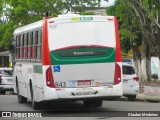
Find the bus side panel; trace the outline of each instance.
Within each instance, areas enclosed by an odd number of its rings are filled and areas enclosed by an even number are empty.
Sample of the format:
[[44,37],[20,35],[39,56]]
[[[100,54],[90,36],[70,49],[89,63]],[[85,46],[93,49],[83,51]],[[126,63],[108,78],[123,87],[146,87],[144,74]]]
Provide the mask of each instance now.
[[[26,68],[25,70],[25,66],[23,63],[23,66],[21,62],[17,62],[14,69],[15,71],[14,70],[15,74],[15,77],[14,75],[16,81],[17,80],[18,81],[19,93],[21,95],[27,98],[28,98],[27,91],[27,85],[28,81],[27,83],[28,72]],[[15,85],[16,87],[16,83],[15,81]]]
[[28,89],[28,97],[29,99],[31,95],[29,94],[31,93],[30,88],[30,79],[32,83],[33,93],[35,98],[35,102],[36,100],[37,102],[45,100],[45,93],[44,86],[46,86],[46,80],[45,71],[47,67],[46,66],[44,67],[43,68],[42,64],[38,63],[34,64],[32,64],[33,72],[33,78],[32,76],[29,80]]

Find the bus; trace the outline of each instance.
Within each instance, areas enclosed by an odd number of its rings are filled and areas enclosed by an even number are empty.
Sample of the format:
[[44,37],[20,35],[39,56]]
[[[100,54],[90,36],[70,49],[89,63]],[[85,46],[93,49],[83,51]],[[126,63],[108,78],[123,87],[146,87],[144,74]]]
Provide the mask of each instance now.
[[82,101],[85,107],[102,107],[103,101],[110,97],[118,97],[122,96],[122,63],[121,52],[118,28],[118,24],[117,20],[115,16],[82,15],[74,14],[67,14],[65,15],[60,15],[57,17],[52,18],[48,16],[44,17],[43,20],[32,23],[22,27],[18,28],[14,31],[15,51],[14,80],[14,92],[17,93],[19,103],[25,103],[29,100],[31,100],[33,109],[37,110],[41,109],[43,101]]

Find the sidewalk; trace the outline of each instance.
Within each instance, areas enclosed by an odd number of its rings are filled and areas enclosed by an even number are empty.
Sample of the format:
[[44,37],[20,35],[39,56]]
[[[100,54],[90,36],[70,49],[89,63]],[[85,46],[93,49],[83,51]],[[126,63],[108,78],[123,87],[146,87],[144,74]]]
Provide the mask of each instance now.
[[[160,96],[150,96],[142,94],[137,94],[136,99],[136,101],[149,102],[160,102]],[[119,99],[122,101],[128,101],[127,97],[123,97],[123,96]]]
[[158,96],[159,95],[155,96],[147,95],[141,94],[137,94],[136,100],[139,101],[143,101],[148,102],[146,101],[155,102],[160,102],[160,95]]

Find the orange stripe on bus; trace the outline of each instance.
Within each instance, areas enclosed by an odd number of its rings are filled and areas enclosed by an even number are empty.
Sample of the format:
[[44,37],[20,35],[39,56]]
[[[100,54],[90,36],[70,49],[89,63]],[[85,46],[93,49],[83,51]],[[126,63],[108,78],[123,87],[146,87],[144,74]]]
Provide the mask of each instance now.
[[45,65],[49,65],[50,63],[50,57],[48,43],[48,29],[47,24],[48,26],[47,21],[47,19],[45,18],[43,22],[43,28],[42,39],[43,37],[42,46],[42,64]]
[[120,43],[119,33],[118,26],[118,22],[116,17],[114,17],[115,28],[116,38],[116,62],[121,62],[122,60],[121,52]]

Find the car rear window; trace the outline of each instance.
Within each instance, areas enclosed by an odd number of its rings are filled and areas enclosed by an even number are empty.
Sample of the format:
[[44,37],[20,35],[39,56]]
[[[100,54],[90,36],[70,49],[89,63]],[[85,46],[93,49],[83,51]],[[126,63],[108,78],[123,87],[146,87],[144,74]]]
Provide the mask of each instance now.
[[124,59],[123,57],[122,62],[133,62],[129,59]]
[[135,69],[131,66],[122,66],[123,75],[124,74],[130,75],[135,74]]
[[2,77],[7,77],[8,76],[9,77],[13,75],[13,71],[11,70],[1,70],[0,73]]

